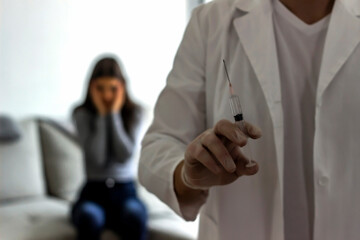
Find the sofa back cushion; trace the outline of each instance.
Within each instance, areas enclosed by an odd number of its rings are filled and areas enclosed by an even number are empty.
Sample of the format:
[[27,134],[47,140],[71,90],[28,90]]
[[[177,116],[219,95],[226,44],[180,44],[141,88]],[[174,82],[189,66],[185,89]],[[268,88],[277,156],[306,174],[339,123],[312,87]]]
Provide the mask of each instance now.
[[68,132],[58,124],[52,121],[46,120],[40,120],[39,124],[43,156],[45,168],[45,173],[48,186],[48,190],[50,194],[63,199],[72,201],[75,198],[80,187],[83,182],[84,178],[83,154],[80,146],[70,133]]
[[19,128],[21,132],[21,137],[17,141],[0,143],[0,202],[27,197],[34,197],[44,195],[45,191],[45,187],[42,161],[38,128],[35,120],[24,120],[19,123]]

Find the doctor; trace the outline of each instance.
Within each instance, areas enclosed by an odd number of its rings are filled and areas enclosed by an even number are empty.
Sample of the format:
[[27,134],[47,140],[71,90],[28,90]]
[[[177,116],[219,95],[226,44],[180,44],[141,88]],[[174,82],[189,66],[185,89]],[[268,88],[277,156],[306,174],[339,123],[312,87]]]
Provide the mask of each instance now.
[[[236,239],[255,240],[325,240],[359,239],[360,233],[360,123],[360,0],[309,0],[305,1],[289,0],[221,0],[202,5],[194,10],[178,51],[165,88],[160,95],[155,110],[155,118],[144,139],[139,169],[140,182],[186,220],[194,220],[200,212],[199,240],[232,240]],[[229,106],[229,94],[222,59],[226,60],[235,93],[240,96],[248,131],[242,132],[234,126]],[[245,168],[248,158],[241,148],[251,141],[252,157],[258,164],[252,168]]]

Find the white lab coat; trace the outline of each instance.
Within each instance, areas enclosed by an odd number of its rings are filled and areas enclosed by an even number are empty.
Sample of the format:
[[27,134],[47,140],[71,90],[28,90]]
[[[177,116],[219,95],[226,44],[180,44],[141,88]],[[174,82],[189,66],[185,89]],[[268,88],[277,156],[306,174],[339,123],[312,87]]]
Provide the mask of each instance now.
[[[200,209],[199,239],[204,240],[220,239],[225,240],[241,239],[250,240],[284,240],[283,203],[283,119],[279,73],[272,21],[272,4],[270,0],[225,0],[212,2],[195,9],[175,58],[173,68],[168,77],[167,85],[159,97],[155,112],[155,119],[144,139],[139,169],[140,181],[152,192],[187,220],[194,219]],[[334,5],[326,39],[316,98],[314,153],[314,195],[315,210],[313,240],[351,240],[360,239],[360,44],[360,0],[337,0]],[[230,185],[211,188],[208,198],[203,206],[204,199],[198,199],[193,206],[180,207],[173,190],[173,172],[177,164],[182,160],[187,144],[205,129],[212,127],[221,119],[233,120],[230,112],[228,88],[222,63],[222,59],[226,60],[235,91],[241,98],[245,119],[261,128],[264,136],[259,140],[251,141],[253,156],[261,167],[259,173],[250,177],[242,177]]]

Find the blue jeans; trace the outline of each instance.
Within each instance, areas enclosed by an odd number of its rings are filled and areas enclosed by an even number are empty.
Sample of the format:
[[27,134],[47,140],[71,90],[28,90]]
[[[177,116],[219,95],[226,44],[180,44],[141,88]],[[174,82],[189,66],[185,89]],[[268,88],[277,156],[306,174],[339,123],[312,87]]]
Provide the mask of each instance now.
[[120,235],[123,240],[145,240],[147,233],[146,222],[147,224],[147,212],[143,203],[137,198],[135,188],[133,182],[121,183],[117,183],[111,188],[107,187],[105,182],[90,181],[85,184],[82,190],[78,201],[74,204],[71,215],[73,224],[74,224],[77,230],[79,240],[99,240],[104,228],[108,228]]

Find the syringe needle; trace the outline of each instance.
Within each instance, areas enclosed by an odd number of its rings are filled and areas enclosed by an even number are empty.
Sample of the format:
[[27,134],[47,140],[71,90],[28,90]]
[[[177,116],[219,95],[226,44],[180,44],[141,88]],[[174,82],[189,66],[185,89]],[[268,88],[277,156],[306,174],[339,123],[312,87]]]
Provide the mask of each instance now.
[[225,61],[223,58],[223,62],[225,70],[225,71],[229,85],[229,87],[230,95],[234,95],[234,94],[231,82],[229,76],[226,65]]
[[223,58],[223,62],[225,70],[225,72],[227,77],[228,83],[229,81],[229,86],[231,86],[231,82],[229,77],[226,65],[225,61]]

